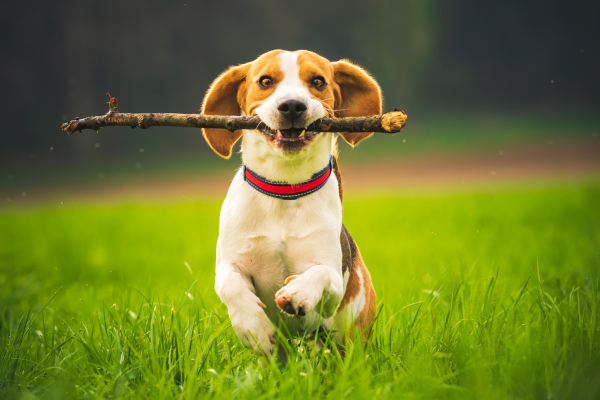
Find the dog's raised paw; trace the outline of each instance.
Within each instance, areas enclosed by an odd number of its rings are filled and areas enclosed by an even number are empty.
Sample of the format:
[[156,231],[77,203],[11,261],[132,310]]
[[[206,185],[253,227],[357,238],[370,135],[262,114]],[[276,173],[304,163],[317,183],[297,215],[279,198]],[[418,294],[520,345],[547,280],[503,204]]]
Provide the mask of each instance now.
[[285,313],[291,316],[292,316],[296,315],[296,311],[292,303],[284,296],[278,296],[276,299],[276,303],[279,308],[280,308],[281,312]]
[[292,301],[284,296],[280,296],[276,298],[276,302],[281,311],[289,316],[305,316],[306,313],[303,307],[295,307]]
[[295,309],[291,303],[287,303],[284,308],[284,310],[287,314],[294,315],[296,314],[296,310]]
[[309,281],[308,281],[301,276],[292,275],[286,279],[285,284],[276,294],[276,303],[282,312],[290,316],[303,317],[311,310],[320,298],[320,294]]

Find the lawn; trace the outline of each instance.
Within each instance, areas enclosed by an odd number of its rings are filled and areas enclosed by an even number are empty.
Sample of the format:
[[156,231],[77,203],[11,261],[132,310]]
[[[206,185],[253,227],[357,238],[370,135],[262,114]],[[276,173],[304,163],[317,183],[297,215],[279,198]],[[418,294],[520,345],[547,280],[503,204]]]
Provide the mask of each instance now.
[[523,185],[461,192],[375,193],[346,198],[344,221],[357,242],[372,276],[378,297],[378,319],[364,349],[359,339],[347,346],[344,358],[334,345],[318,352],[306,339],[287,349],[294,354],[284,369],[274,362],[262,367],[258,356],[241,347],[228,322],[227,312],[213,291],[214,265],[220,201],[170,204],[158,203],[99,205],[88,204],[4,209],[0,212],[0,398],[215,398],[264,399],[352,398],[561,399],[591,399],[600,397],[600,296],[598,292],[600,265],[600,180],[540,187]]

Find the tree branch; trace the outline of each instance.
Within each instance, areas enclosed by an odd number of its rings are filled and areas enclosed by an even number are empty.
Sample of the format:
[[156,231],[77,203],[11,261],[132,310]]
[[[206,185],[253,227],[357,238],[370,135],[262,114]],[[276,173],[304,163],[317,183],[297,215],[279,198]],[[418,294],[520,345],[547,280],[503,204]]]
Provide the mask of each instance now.
[[[253,130],[268,127],[257,117],[235,116],[219,116],[199,114],[161,113],[119,113],[117,108],[118,104],[116,98],[112,97],[107,93],[109,100],[109,111],[106,115],[89,117],[82,119],[77,118],[62,124],[62,129],[70,135],[74,132],[89,129],[99,131],[102,127],[111,126],[129,126],[133,129],[137,127],[144,129],[154,126],[162,126],[200,128],[219,128],[231,131],[242,129],[248,129]],[[323,132],[375,132],[394,133],[399,132],[406,123],[407,116],[403,111],[395,110],[395,111],[381,115],[352,118],[322,118],[309,125],[306,131]]]

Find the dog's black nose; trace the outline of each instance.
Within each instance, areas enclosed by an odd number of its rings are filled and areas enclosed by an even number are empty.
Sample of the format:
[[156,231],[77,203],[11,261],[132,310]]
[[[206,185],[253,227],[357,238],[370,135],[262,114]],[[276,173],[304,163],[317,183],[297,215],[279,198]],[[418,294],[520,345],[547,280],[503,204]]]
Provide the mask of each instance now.
[[289,99],[284,101],[278,105],[278,109],[281,114],[288,119],[293,121],[302,115],[307,109],[306,104],[302,101]]

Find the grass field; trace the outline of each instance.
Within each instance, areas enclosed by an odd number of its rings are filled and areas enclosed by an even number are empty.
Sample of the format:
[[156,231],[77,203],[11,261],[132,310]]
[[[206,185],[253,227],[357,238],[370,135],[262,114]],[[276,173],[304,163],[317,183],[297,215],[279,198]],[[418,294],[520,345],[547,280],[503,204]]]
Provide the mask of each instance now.
[[518,186],[457,193],[376,194],[345,199],[345,222],[357,242],[372,275],[378,298],[378,318],[365,350],[357,339],[342,358],[335,347],[317,352],[306,339],[288,349],[294,354],[285,369],[273,363],[261,368],[259,357],[242,347],[229,325],[227,312],[213,291],[215,250],[220,202],[169,204],[74,205],[0,210],[0,398],[174,398],[305,399],[312,398],[509,399],[592,399],[600,397],[600,300],[598,279],[600,275],[600,181],[541,187]]

